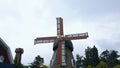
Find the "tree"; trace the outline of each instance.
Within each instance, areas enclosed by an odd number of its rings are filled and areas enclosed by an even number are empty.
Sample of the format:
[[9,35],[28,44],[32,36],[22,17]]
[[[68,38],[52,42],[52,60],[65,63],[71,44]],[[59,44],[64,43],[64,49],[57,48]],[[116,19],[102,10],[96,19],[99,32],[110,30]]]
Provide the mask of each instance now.
[[87,68],[94,68],[90,65],[89,64]]
[[99,61],[98,51],[96,47],[94,46],[91,50],[91,55],[92,53],[91,57],[92,56],[91,60],[92,58],[92,63],[93,67],[96,67],[98,65]]
[[106,50],[104,51],[100,54],[100,58],[102,61],[107,62],[109,57],[109,52],[110,51]]
[[119,64],[119,60],[118,59],[120,56],[118,55],[118,51],[112,50],[110,51],[106,50],[102,52],[100,56],[100,59],[107,63],[107,64],[109,68],[113,68],[115,65]]
[[117,55],[118,51],[112,50],[109,55],[109,61],[110,59],[109,63],[110,61],[109,67],[112,68],[116,65],[118,64],[119,60],[118,59],[119,55],[118,54]]
[[85,55],[84,62],[85,67],[89,65],[93,65],[91,66],[96,67],[99,62],[98,50],[97,49],[94,45],[93,48],[88,47],[85,51]]
[[30,68],[41,68],[39,67],[43,65],[43,60],[44,62],[43,58],[42,58],[38,55],[39,56],[35,57],[34,61],[31,63]]
[[14,68],[24,68],[24,65],[22,64],[14,64]]
[[44,65],[43,65],[39,68],[48,68],[48,66]]
[[105,61],[100,61],[100,63],[95,67],[98,68],[108,68],[107,63],[103,62]]
[[76,68],[84,67],[83,66],[83,59],[82,61],[83,56],[80,56],[78,53],[76,56],[77,59],[76,64]]
[[88,65],[92,65],[92,61],[91,50],[93,48],[87,47],[87,49],[85,49],[85,53],[84,64],[86,68]]
[[120,65],[117,65],[113,68],[120,68]]

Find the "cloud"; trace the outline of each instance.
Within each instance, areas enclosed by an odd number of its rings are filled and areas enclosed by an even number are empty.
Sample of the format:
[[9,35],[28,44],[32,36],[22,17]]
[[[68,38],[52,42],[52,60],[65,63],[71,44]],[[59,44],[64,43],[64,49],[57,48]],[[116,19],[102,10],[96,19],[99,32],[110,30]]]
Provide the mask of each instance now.
[[115,50],[119,52],[120,53],[119,47],[120,43],[120,41],[115,41],[100,39],[102,40],[97,40],[96,43],[97,41],[97,45],[98,43],[100,47],[104,50],[107,50],[105,49],[110,50]]

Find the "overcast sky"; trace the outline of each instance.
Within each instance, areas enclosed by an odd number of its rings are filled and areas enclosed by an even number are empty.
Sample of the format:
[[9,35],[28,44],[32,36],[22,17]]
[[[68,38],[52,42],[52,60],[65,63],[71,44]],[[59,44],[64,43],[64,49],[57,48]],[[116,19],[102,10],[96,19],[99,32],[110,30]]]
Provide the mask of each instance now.
[[35,57],[35,56],[39,55],[45,59],[45,64],[48,65],[51,59],[53,53],[52,49],[53,45],[53,43],[42,44],[38,44],[34,46],[34,39],[37,37],[52,36],[56,36],[57,32],[56,21],[56,17],[61,17],[63,18],[64,28],[64,34],[68,34],[81,33],[88,32],[89,36],[89,38],[84,40],[76,40],[72,41],[74,46],[74,53],[73,51],[74,56],[77,54],[84,55],[84,51],[87,47],[88,46],[93,47],[94,44],[98,49],[100,53],[106,49],[111,50],[116,50],[120,52],[120,4],[120,0],[0,0],[0,37],[7,43],[10,48],[12,52],[13,58],[15,57],[15,48],[19,47],[24,49],[24,53],[22,57],[22,63],[25,64],[31,63]]

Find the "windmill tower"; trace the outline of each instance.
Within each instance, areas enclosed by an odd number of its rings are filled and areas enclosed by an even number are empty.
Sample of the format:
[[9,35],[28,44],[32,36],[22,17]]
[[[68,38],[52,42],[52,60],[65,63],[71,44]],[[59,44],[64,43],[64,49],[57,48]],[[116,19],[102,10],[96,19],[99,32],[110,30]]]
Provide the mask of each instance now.
[[[66,65],[61,67],[64,68],[75,68],[75,61],[72,53],[73,51],[73,45],[71,41],[70,40],[66,40],[68,41],[65,41],[64,45],[65,43],[65,54],[64,54],[66,58],[62,59],[65,60]],[[57,63],[58,61],[58,54],[57,56],[58,50],[58,42],[54,42],[53,46],[53,50],[54,52],[52,58],[50,62],[50,68],[60,68],[61,65]]]

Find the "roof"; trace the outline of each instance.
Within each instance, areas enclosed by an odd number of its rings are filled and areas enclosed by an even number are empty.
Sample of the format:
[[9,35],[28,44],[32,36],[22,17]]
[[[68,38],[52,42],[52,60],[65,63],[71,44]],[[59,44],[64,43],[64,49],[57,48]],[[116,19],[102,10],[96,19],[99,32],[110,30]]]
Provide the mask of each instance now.
[[[73,50],[73,45],[71,41],[72,40],[66,40],[65,43],[65,47],[69,48],[72,52]],[[54,52],[58,47],[58,41],[57,41],[55,43],[54,41],[53,47]]]
[[[13,59],[11,51],[7,44],[0,38],[0,48],[1,52],[2,50],[6,49],[5,50],[7,54],[6,56],[9,58],[7,58],[9,61],[9,63],[13,64]],[[3,49],[3,48],[4,48],[4,49]]]

